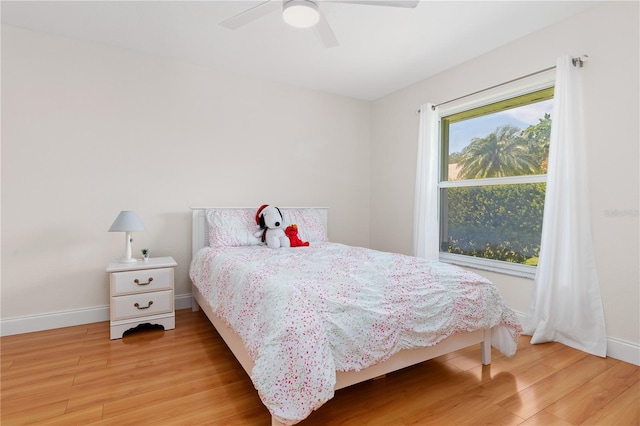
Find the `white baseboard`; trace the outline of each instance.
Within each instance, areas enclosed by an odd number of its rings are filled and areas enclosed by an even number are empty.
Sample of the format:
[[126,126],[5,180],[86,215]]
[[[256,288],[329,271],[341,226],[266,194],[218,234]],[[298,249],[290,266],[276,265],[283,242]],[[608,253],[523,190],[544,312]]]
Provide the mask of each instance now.
[[[85,324],[109,320],[109,305],[96,307],[72,310],[29,316],[17,317],[0,320],[0,336],[6,336]],[[607,338],[607,356],[613,358],[636,365],[640,366],[640,345],[615,338]],[[192,308],[192,294],[175,295],[174,304],[176,310]],[[521,323],[525,317],[524,313],[515,312]]]
[[27,316],[16,317],[4,319],[0,322],[0,336],[6,336],[20,334],[51,329],[60,328],[109,320],[109,306],[99,306],[95,307],[70,310]]
[[[6,336],[46,330],[105,321],[109,321],[109,305],[70,310],[27,316],[9,318],[0,320],[0,336]],[[191,308],[191,294],[184,294],[182,295],[176,295],[174,301],[175,310]]]
[[[636,365],[640,366],[640,344],[629,342],[619,339],[610,337],[607,340],[607,352],[606,356]],[[515,312],[521,324],[524,321],[526,314],[519,312]]]
[[607,338],[607,356],[613,358],[629,363],[640,366],[640,346],[637,344],[614,338]]

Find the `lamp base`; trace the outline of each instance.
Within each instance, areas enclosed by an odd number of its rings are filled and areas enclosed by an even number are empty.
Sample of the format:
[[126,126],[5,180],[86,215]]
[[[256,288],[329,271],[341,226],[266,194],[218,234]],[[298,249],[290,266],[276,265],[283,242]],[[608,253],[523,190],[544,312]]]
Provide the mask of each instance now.
[[123,263],[133,263],[137,262],[137,259],[133,258],[132,257],[131,242],[133,241],[132,236],[132,232],[128,231],[127,231],[125,236],[126,240],[125,239],[126,246],[125,257],[118,262]]

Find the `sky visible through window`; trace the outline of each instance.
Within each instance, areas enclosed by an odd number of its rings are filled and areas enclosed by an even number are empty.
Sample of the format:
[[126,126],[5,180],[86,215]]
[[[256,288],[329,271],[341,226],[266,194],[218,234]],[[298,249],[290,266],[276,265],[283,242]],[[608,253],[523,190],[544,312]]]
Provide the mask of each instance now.
[[461,152],[470,142],[474,138],[483,138],[500,126],[511,124],[523,130],[532,125],[539,124],[539,119],[543,118],[545,113],[551,114],[553,105],[553,99],[539,102],[503,111],[450,124],[449,131],[449,153]]

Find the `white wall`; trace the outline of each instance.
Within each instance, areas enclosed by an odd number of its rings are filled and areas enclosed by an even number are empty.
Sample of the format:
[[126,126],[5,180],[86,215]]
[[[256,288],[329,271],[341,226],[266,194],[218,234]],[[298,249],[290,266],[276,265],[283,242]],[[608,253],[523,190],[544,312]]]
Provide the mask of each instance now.
[[[504,46],[480,57],[376,101],[373,105],[372,147],[371,210],[371,248],[411,253],[414,186],[418,131],[417,107],[426,102],[439,103],[555,65],[556,57],[565,53],[577,56],[588,53],[589,60],[581,71],[584,91],[591,211],[599,277],[610,340],[637,349],[640,343],[640,319],[638,308],[640,300],[638,263],[639,259],[639,119],[639,2],[611,2]],[[532,281],[497,274],[483,273],[495,282],[514,309],[523,313],[528,311]],[[629,213],[618,217],[606,214],[613,210]]]
[[188,269],[190,258],[190,207],[195,205],[256,206],[266,203],[282,206],[329,206],[329,235],[335,241],[368,246],[369,176],[370,103],[229,74],[170,60],[76,40],[2,26],[2,321],[108,305],[108,281],[106,265],[124,255],[124,234],[106,232],[120,210],[136,210],[147,230],[134,235],[134,255],[147,246],[153,256],[172,256],[177,260],[176,295],[191,293]]

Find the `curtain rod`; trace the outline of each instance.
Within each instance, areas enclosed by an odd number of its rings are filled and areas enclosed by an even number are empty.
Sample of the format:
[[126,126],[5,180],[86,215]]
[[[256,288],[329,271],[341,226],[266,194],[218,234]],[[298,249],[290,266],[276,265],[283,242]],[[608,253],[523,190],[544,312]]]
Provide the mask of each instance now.
[[[521,80],[530,77],[537,75],[556,68],[556,66],[552,66],[547,68],[530,73],[526,75],[515,78],[511,80],[494,85],[471,93],[433,105],[432,108],[434,111],[436,107],[456,101],[471,96],[496,88]],[[579,57],[572,58],[572,62],[574,66],[581,68],[588,59],[588,55],[585,54]],[[417,111],[418,115],[422,110],[418,109]]]

